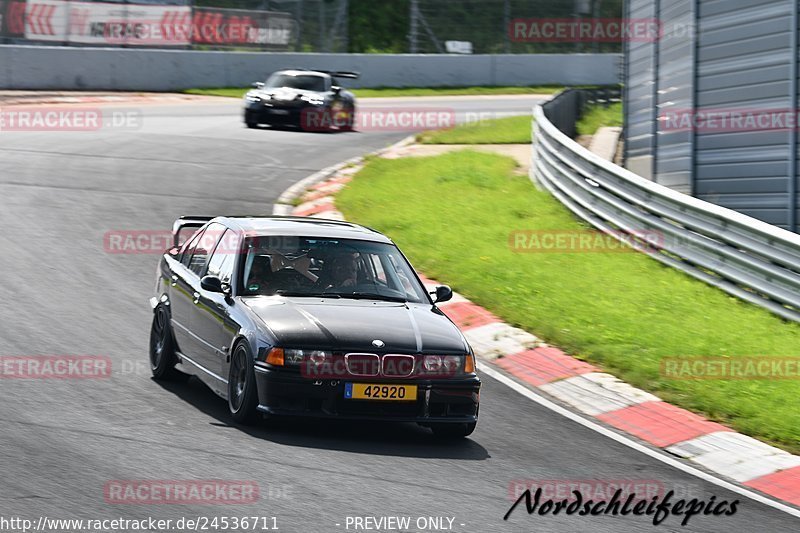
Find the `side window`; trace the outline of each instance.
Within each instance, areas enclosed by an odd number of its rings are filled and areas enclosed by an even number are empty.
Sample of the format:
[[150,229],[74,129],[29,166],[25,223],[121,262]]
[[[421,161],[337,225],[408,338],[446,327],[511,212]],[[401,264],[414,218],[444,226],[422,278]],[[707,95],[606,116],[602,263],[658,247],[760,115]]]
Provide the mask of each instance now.
[[204,230],[200,230],[195,236],[186,246],[184,249],[183,254],[181,259],[181,263],[188,268],[193,254],[198,242],[199,242],[202,237]]
[[215,246],[221,235],[225,230],[224,226],[213,222],[200,237],[200,239],[194,245],[194,249],[188,267],[192,272],[199,276],[202,274],[207,262],[208,258]]
[[387,277],[382,264],[380,256],[377,254],[370,254],[369,256],[371,265],[373,269],[374,273],[374,279],[380,282],[385,285],[387,285]]
[[207,274],[218,277],[224,284],[230,284],[233,272],[234,260],[238,250],[236,234],[230,230],[226,230],[222,236],[208,264]]
[[411,281],[406,275],[403,268],[400,267],[399,260],[393,255],[387,255],[388,265],[385,265],[387,271],[394,275],[392,277],[397,279],[402,288],[408,295],[416,295],[416,292]]

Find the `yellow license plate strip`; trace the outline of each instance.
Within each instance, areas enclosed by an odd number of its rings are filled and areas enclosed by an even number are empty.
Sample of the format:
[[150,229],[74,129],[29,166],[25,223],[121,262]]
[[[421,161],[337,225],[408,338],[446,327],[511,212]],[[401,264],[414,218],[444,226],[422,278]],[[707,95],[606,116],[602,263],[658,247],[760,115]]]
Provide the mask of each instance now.
[[358,383],[345,383],[345,398],[350,399],[392,401],[416,401],[417,397],[417,385],[376,384]]

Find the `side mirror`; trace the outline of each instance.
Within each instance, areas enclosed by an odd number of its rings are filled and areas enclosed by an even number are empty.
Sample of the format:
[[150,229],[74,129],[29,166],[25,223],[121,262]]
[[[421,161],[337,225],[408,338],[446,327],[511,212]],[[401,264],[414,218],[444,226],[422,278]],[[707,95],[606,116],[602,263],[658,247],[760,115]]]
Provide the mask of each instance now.
[[265,84],[262,82],[255,82],[251,84],[252,87],[256,89],[260,89],[264,87]]
[[333,86],[332,88],[332,92],[337,95],[338,95],[341,93],[342,89],[342,87],[338,86]]
[[434,304],[448,301],[452,299],[453,293],[452,289],[446,285],[441,285],[436,287],[435,292]]
[[202,289],[209,292],[218,293],[223,293],[225,292],[223,288],[221,280],[215,276],[207,275],[202,278],[200,283]]

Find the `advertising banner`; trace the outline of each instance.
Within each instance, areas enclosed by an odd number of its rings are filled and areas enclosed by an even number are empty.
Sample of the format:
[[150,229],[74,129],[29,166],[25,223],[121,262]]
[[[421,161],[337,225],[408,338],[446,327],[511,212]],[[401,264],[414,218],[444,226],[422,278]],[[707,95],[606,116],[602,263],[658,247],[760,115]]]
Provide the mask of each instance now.
[[26,4],[25,0],[0,0],[0,36],[8,38],[25,38],[25,18]]
[[290,13],[213,8],[192,8],[187,5],[144,3],[124,3],[53,0],[0,0],[0,37],[21,38],[37,42],[115,46],[187,47],[194,44],[215,47],[249,47],[275,51],[288,50],[293,47],[297,34],[297,25]]
[[288,50],[294,42],[295,34],[295,22],[288,13],[260,11],[254,11],[214,8],[194,8],[192,22],[192,42],[196,44],[224,46],[234,46],[257,47],[262,49],[279,50]]
[[90,44],[147,46],[187,46],[191,43],[190,36],[191,9],[187,6],[119,4],[100,3],[70,2],[70,20],[68,40],[73,43]]
[[151,46],[165,47],[172,46],[188,46],[191,42],[191,10],[189,6],[120,4],[110,3],[74,2],[63,0],[29,0],[24,11],[24,37],[30,40],[81,44]]

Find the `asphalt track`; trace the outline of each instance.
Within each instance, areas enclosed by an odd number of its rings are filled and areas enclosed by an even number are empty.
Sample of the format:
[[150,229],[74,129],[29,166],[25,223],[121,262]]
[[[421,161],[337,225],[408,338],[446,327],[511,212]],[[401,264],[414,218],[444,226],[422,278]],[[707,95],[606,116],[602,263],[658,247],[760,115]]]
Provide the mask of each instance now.
[[[230,425],[225,403],[196,381],[165,385],[150,380],[146,359],[150,316],[147,300],[153,290],[156,255],[111,255],[104,250],[103,235],[111,230],[157,230],[169,228],[174,218],[183,214],[269,213],[276,197],[289,185],[324,167],[400,140],[406,132],[377,132],[330,134],[245,129],[239,119],[238,101],[139,106],[144,118],[141,129],[88,132],[0,132],[0,284],[5,300],[0,309],[0,356],[77,354],[110,356],[114,370],[109,378],[84,380],[0,380],[0,517],[101,519],[118,517],[174,519],[203,516],[275,516],[280,532],[346,532],[347,516],[452,516],[456,532],[559,531],[637,532],[641,531],[796,532],[797,519],[702,481],[601,436],[534,403],[489,377],[484,378],[480,424],[471,438],[455,444],[436,443],[425,429],[403,425],[277,421],[246,430]],[[595,479],[607,482],[634,480],[706,499],[742,500],[734,517],[695,516],[685,528],[674,516],[655,528],[648,517],[528,516],[521,507],[505,523],[502,518],[510,506],[509,483],[521,479],[576,481]],[[247,505],[119,505],[105,502],[104,487],[110,480],[148,480],[216,479],[254,481],[260,486],[260,501]],[[467,112],[528,112],[534,98],[462,98],[426,102]],[[364,106],[423,105],[417,102],[383,100]]]

